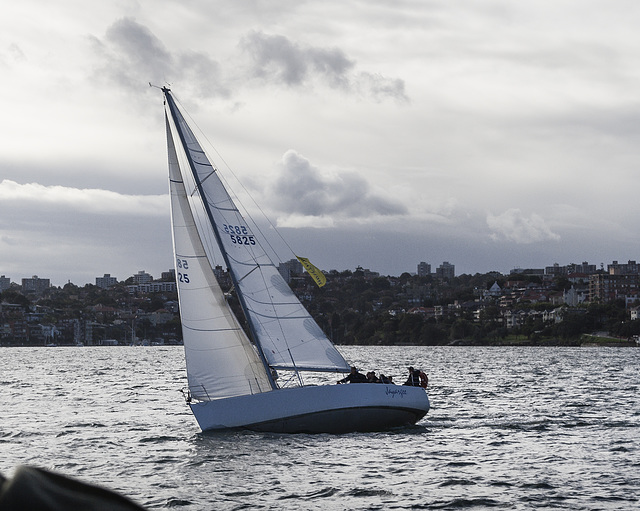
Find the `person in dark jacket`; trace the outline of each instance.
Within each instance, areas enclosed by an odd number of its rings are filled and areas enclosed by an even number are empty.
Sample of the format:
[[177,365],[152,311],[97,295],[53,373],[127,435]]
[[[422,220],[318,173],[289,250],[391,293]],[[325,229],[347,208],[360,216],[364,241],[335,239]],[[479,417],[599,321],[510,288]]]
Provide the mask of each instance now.
[[392,379],[390,376],[388,377],[385,375],[381,373],[379,377],[380,383],[387,384],[393,384]]
[[367,381],[366,376],[359,372],[355,366],[352,366],[351,369],[350,374],[345,377],[337,382],[338,384],[343,383],[366,383]]
[[379,383],[381,382],[379,378],[376,376],[375,371],[370,371],[372,372],[368,372],[366,376],[367,378],[367,382],[372,383]]
[[409,375],[404,385],[411,386],[419,386],[421,385],[420,378],[420,370],[416,370],[412,367],[408,367]]

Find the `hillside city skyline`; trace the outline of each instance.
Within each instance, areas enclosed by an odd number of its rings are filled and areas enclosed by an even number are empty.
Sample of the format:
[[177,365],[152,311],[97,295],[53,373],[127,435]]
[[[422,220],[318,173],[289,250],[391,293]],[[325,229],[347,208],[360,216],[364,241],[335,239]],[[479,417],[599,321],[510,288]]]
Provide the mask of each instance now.
[[[590,264],[587,260],[579,264],[571,263],[564,265],[555,262],[551,265],[539,268],[531,267],[527,268],[515,267],[507,273],[503,273],[497,270],[492,270],[484,273],[476,272],[476,274],[493,274],[505,276],[516,274],[526,274],[532,276],[575,274],[574,273],[587,275],[595,273],[599,270],[605,272],[604,263],[600,263],[600,268],[595,264]],[[96,276],[94,281],[81,284],[69,281],[73,285],[85,285],[89,284],[104,288],[122,282],[126,282],[130,280],[137,285],[160,281],[173,281],[175,277],[174,269],[163,271],[158,279],[143,269],[121,280],[107,272],[100,277]],[[51,279],[34,274],[30,277],[21,277],[21,284],[4,274],[0,274],[0,293],[10,288],[12,284],[25,288],[29,291],[40,291],[44,288],[65,286],[56,286],[51,284]],[[432,276],[440,278],[453,278],[464,274],[455,275],[455,265],[445,260],[432,272],[432,264],[422,261],[416,264],[416,271],[402,272],[420,276]],[[640,274],[640,265],[634,260],[629,259],[626,263],[619,263],[617,259],[606,265],[606,273],[615,274]],[[279,264],[278,269],[288,282],[290,274],[303,274],[302,266],[295,258]],[[340,270],[334,269],[321,271],[326,273],[362,270],[369,275],[380,276],[379,272],[357,266],[354,270],[346,269]],[[154,291],[171,291],[175,289],[158,289]],[[223,271],[222,267],[217,267],[218,271]],[[384,275],[391,277],[395,275]]]
[[[431,265],[425,262],[417,264],[419,274],[406,272],[399,276],[383,276],[360,267],[354,271],[326,271],[327,283],[320,290],[306,274],[297,259],[280,264],[278,269],[327,335],[338,344],[447,344],[454,343],[579,345],[592,343],[603,332],[610,332],[598,343],[620,346],[637,346],[640,338],[640,265],[634,261],[608,264],[606,272],[587,262],[562,266],[557,263],[544,268],[516,269],[509,276],[497,272],[455,275],[455,266],[445,261],[431,273]],[[96,278],[95,285],[51,287],[48,279],[34,277],[22,280],[22,288],[5,276],[0,277],[0,285],[7,288],[0,298],[0,346],[26,346],[150,344],[179,344],[181,340],[179,309],[174,271],[163,272],[159,281],[143,270],[139,271],[122,282],[108,273]],[[233,286],[228,274],[219,265],[214,270],[223,289],[231,290]],[[237,308],[238,304],[230,293],[230,305]]]

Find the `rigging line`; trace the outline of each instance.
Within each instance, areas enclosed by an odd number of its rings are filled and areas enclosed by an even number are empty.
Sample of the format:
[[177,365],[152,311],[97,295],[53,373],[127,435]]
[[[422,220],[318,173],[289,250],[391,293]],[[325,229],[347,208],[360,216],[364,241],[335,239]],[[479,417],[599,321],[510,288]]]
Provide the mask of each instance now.
[[200,181],[203,183],[213,175],[214,175],[217,170],[212,164],[211,167],[213,169],[212,172],[211,172]]
[[298,380],[301,386],[304,386],[301,375],[297,367],[294,359],[290,349],[288,347],[288,352],[292,362],[294,369],[294,371],[298,378]]
[[[182,112],[189,118],[192,125],[196,127],[206,142],[213,150],[222,162],[239,184],[254,205],[260,212],[263,217],[278,236],[294,257],[295,252],[271,220],[260,206],[246,187],[224,158],[208,138],[205,132],[201,129],[197,123],[184,108],[174,93],[172,92],[173,98],[181,107]],[[277,259],[281,259],[275,249],[264,234],[257,223],[247,209],[243,207],[246,215],[251,221],[265,242]],[[233,190],[229,183],[219,171],[218,176],[223,180],[228,189]],[[235,198],[238,199],[238,203],[242,204],[238,195],[234,193]],[[212,167],[218,169],[212,163]]]
[[237,280],[238,284],[240,284],[244,279],[250,275],[255,271],[260,268],[260,266],[257,262],[256,265],[247,273]]

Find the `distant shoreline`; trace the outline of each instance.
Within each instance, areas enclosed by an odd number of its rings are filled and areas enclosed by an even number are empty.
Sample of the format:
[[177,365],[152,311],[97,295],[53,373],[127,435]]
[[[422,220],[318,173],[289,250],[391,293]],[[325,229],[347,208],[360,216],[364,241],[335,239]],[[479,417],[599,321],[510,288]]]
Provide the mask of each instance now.
[[[462,339],[438,344],[422,345],[397,343],[393,344],[336,344],[336,346],[358,346],[387,347],[391,346],[402,347],[505,347],[593,347],[640,348],[640,344],[633,340],[628,340],[611,337],[583,334],[580,338],[563,340],[557,339],[504,339],[489,341]],[[151,345],[132,345],[128,344],[108,345],[93,345],[81,346],[70,344],[62,344],[53,346],[12,344],[0,344],[0,348],[6,347],[23,348],[91,348],[95,347],[102,348],[116,347],[149,348],[183,347],[181,344]]]

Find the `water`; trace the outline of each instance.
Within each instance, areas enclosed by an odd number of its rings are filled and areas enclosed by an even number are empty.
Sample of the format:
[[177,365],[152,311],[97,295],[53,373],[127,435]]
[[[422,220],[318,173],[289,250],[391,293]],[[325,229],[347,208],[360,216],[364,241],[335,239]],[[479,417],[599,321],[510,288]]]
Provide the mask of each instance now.
[[82,348],[0,348],[0,472],[9,477],[18,464],[36,465],[119,491],[149,509],[177,507],[186,510],[292,509],[315,510],[439,509],[567,509],[571,510],[632,509],[640,508],[640,365],[637,349],[628,348],[349,347],[341,351],[364,370],[382,371],[403,380],[407,365],[415,365],[429,373],[432,410],[417,426],[387,433],[336,435],[283,435],[242,432],[202,434],[178,391],[186,384],[182,347],[86,347]]

